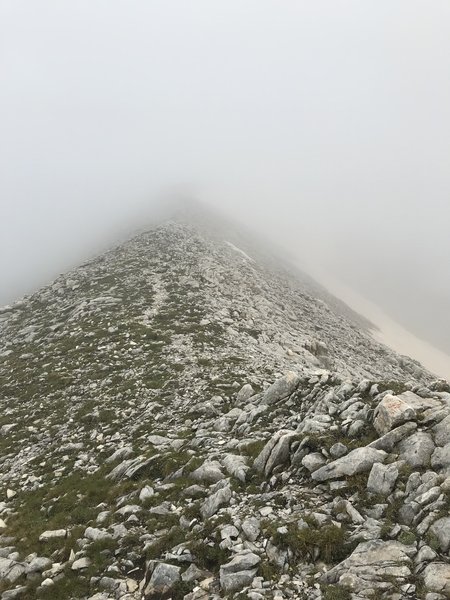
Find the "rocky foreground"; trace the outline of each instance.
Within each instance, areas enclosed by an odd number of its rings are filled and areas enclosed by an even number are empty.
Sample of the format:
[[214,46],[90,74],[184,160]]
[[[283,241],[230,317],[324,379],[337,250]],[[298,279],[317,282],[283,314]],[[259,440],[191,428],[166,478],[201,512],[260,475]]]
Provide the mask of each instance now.
[[254,600],[290,598],[336,600],[419,598],[433,600],[450,597],[450,385],[436,380],[418,364],[377,344],[361,325],[306,289],[303,282],[266,268],[251,254],[225,240],[212,239],[188,225],[170,224],[155,229],[69,273],[36,294],[2,310],[0,317],[0,585],[1,599],[179,599],[236,598]]

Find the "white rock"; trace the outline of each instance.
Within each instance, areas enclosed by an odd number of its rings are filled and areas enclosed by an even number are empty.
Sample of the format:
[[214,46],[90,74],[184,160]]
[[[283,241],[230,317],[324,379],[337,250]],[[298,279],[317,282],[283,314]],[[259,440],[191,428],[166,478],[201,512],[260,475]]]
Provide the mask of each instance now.
[[65,529],[60,529],[56,530],[49,530],[42,533],[39,537],[39,541],[44,542],[54,539],[62,538],[66,538],[67,536],[67,530]]
[[72,563],[71,568],[72,570],[77,571],[85,569],[89,567],[91,563],[90,559],[87,557],[83,557],[76,560]]
[[403,399],[398,396],[387,394],[379,404],[375,410],[374,427],[381,436],[395,427],[409,421],[414,421],[416,418],[416,412],[414,408]]

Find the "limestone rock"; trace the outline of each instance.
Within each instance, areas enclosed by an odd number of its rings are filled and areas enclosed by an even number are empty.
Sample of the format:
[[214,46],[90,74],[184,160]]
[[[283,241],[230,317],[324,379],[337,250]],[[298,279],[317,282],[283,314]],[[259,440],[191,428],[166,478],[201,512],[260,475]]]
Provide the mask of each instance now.
[[42,533],[39,537],[39,541],[44,542],[54,539],[62,538],[61,539],[68,537],[67,536],[67,530],[65,529],[59,529],[57,530],[49,530]]
[[246,552],[237,555],[229,562],[220,567],[220,583],[222,590],[226,593],[230,593],[238,591],[244,587],[250,585],[256,573],[256,568],[261,560],[259,556],[251,552]]
[[324,457],[322,454],[315,452],[316,453],[311,453],[307,455],[302,459],[301,463],[308,471],[312,472],[316,470],[320,467],[326,462]]
[[293,440],[297,439],[298,435],[296,432],[288,430],[280,430],[266,444],[261,452],[256,458],[254,462],[254,468],[268,476],[276,466],[285,464],[288,462],[290,454],[290,445]]
[[222,471],[222,465],[217,461],[205,461],[203,464],[191,473],[191,476],[194,480],[199,481],[211,482],[214,483],[221,480],[225,478],[225,477]]
[[236,400],[239,404],[243,403],[250,399],[255,393],[253,387],[249,384],[245,384],[240,390],[237,395]]
[[88,568],[90,566],[91,562],[89,558],[87,557],[83,557],[76,560],[72,563],[71,568],[74,571],[81,571]]
[[155,563],[153,560],[148,571],[151,575],[144,592],[146,596],[163,596],[167,594],[180,579],[181,567],[164,563]]
[[393,429],[393,428],[406,422],[415,420],[416,416],[416,412],[413,407],[400,397],[389,394],[387,394],[379,404],[375,412],[374,426],[378,433],[382,435]]
[[450,470],[450,442],[445,445],[446,446],[436,448],[433,453],[431,457],[431,464],[433,468],[438,469],[443,469],[448,474]]
[[287,398],[295,391],[299,383],[299,378],[297,374],[289,370],[284,376],[273,383],[264,393],[262,399],[263,404],[271,405]]
[[367,484],[368,491],[374,494],[378,494],[388,496],[393,490],[399,474],[398,468],[395,464],[387,465],[380,463],[375,463],[370,472]]
[[332,479],[340,478],[346,476],[350,476],[370,470],[374,464],[384,462],[387,455],[384,451],[368,447],[362,447],[354,450],[345,456],[325,465],[312,473],[311,476],[313,480],[320,482]]
[[357,593],[371,587],[378,588],[382,583],[387,588],[392,587],[394,580],[397,586],[407,581],[411,574],[411,555],[415,553],[415,549],[394,541],[373,540],[359,544],[352,554],[345,560],[325,573],[321,578],[324,583],[339,583],[343,585],[348,585]]
[[445,595],[445,597],[450,597],[450,564],[434,562],[426,566],[423,572],[423,580],[426,588],[434,592]]
[[13,583],[19,579],[26,571],[26,566],[22,563],[6,558],[0,558],[0,581],[5,581]]
[[442,552],[447,552],[450,547],[450,517],[443,517],[434,522],[430,528],[430,532],[434,535],[437,540],[439,544],[439,547]]
[[232,494],[230,487],[226,485],[226,487],[220,489],[207,498],[201,507],[200,511],[203,519],[207,519],[214,515],[218,511],[221,506],[228,504],[231,498]]
[[399,459],[403,460],[413,468],[421,468],[429,466],[431,457],[435,448],[433,440],[429,433],[419,431],[401,441],[398,446],[400,453]]

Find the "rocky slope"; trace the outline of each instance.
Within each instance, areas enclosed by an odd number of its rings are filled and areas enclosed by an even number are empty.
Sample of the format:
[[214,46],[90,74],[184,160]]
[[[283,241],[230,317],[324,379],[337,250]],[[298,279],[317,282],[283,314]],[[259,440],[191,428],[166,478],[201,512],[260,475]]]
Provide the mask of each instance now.
[[372,340],[367,324],[305,278],[269,264],[250,240],[209,233],[191,224],[171,222],[155,228],[57,279],[52,285],[0,311],[0,598],[180,599],[232,598],[267,599],[425,598],[429,600],[450,597],[450,500],[450,388],[409,358],[399,356]]

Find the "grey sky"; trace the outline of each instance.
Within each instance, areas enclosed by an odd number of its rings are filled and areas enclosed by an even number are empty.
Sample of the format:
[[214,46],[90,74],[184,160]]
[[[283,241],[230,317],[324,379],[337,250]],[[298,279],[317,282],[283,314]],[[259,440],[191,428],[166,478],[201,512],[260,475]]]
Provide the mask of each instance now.
[[450,352],[450,235],[450,5],[447,0],[158,0],[53,0],[0,0],[0,302],[10,301],[100,248],[105,240],[130,228],[140,210],[168,187],[185,186],[198,192],[201,199],[252,225],[289,249],[309,271],[319,268],[362,293],[408,327]]

